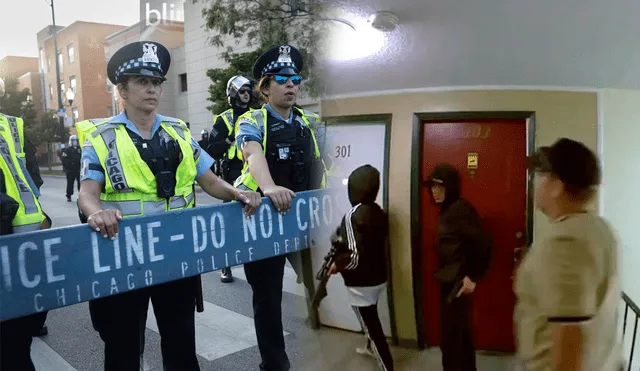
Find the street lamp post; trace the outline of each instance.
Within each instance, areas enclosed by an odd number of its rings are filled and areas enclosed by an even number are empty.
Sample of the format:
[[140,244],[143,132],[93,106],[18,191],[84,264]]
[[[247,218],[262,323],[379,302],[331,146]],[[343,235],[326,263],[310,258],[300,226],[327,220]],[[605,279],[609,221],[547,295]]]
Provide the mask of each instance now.
[[[57,39],[57,32],[55,19],[54,0],[50,0],[50,5],[52,13],[53,30],[54,50],[54,55],[56,71],[56,81],[57,91],[58,105],[58,109],[62,109],[64,108],[62,99],[62,95],[60,77],[60,72],[58,56]],[[58,114],[60,124],[64,127],[64,117],[59,115]],[[51,163],[51,160],[48,162]]]
[[[64,108],[63,104],[61,87],[60,74],[60,69],[59,64],[57,42],[57,30],[56,26],[55,17],[54,0],[50,0],[51,2],[50,4],[52,12],[53,31],[54,49],[54,53],[56,72],[57,95],[58,101],[58,108],[60,109]],[[63,117],[60,117],[60,122],[63,123]]]

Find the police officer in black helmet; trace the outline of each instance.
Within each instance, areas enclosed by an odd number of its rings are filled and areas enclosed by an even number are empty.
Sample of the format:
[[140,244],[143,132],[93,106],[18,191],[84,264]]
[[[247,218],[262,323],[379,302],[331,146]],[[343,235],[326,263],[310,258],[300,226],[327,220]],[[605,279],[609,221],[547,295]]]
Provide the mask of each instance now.
[[[235,131],[237,119],[243,114],[251,109],[250,107],[253,99],[252,81],[241,75],[237,75],[232,77],[228,80],[226,90],[228,103],[231,108],[221,113],[214,118],[214,123],[208,140],[207,151],[216,161],[216,174],[229,183],[232,184],[241,173],[243,167],[242,154],[237,148],[235,138]],[[228,283],[233,281],[232,272],[230,268],[223,268],[221,271],[221,282]]]
[[201,134],[201,140],[198,141],[198,144],[204,149],[206,149],[207,144],[208,146],[209,134],[207,130],[202,130],[200,134]]
[[[313,128],[320,118],[315,114],[294,106],[302,79],[300,75],[303,65],[302,55],[295,47],[286,44],[276,46],[264,53],[255,64],[253,70],[254,78],[259,79],[258,90],[265,103],[262,108],[246,113],[239,119],[236,140],[241,149],[245,163],[242,174],[236,181],[236,186],[242,189],[257,190],[272,201],[274,207],[283,214],[290,211],[295,193],[322,187],[324,169]],[[254,318],[259,349],[262,357],[261,370],[274,371],[286,371],[290,369],[290,363],[286,353],[283,332],[281,305],[285,256],[278,256],[244,265],[247,279],[253,290]],[[301,364],[298,369],[305,369]]]

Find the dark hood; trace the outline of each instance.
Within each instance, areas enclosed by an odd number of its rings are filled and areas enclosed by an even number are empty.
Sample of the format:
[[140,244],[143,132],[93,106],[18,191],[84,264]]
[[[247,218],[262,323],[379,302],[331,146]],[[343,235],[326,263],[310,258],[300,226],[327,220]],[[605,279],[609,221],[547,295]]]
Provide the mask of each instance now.
[[380,187],[380,174],[377,169],[370,165],[363,165],[352,172],[348,179],[348,194],[350,202],[354,206],[361,203],[374,203]]
[[443,185],[445,189],[445,200],[441,205],[441,209],[444,210],[450,205],[460,198],[460,174],[454,167],[448,164],[441,164],[436,166],[426,183],[430,190],[431,183],[439,183]]

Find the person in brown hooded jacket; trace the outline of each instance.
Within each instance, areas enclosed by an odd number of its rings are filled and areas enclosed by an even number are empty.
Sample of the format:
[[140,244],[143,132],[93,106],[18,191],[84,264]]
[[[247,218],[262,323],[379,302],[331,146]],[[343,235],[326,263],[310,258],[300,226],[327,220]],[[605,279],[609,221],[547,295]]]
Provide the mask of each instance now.
[[426,184],[430,189],[433,199],[440,207],[436,248],[438,259],[438,269],[434,274],[440,285],[440,344],[442,355],[443,371],[476,371],[475,350],[470,319],[470,296],[474,291],[477,283],[487,272],[491,257],[492,241],[490,236],[483,226],[482,220],[473,205],[465,199],[460,197],[460,176],[457,170],[448,164],[437,165]]

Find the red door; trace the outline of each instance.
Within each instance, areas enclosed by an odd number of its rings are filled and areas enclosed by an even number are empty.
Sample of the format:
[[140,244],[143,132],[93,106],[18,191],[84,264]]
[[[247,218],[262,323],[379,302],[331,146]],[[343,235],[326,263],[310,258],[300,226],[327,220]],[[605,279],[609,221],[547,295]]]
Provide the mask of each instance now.
[[[475,206],[492,234],[494,241],[494,250],[491,270],[483,281],[479,282],[473,297],[472,319],[476,349],[503,352],[515,351],[513,328],[513,312],[515,301],[513,290],[514,250],[526,244],[527,181],[526,162],[526,122],[522,120],[483,120],[459,122],[424,122],[421,180],[426,179],[436,165],[445,162],[451,164],[461,172],[461,195]],[[437,256],[435,252],[435,244],[438,208],[431,201],[427,188],[421,187],[421,212],[423,296],[425,322],[428,345],[439,345],[439,322],[438,287],[433,274],[437,267]]]

